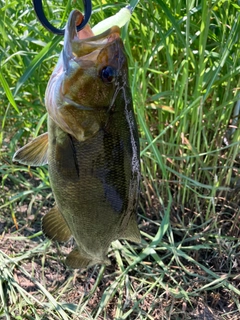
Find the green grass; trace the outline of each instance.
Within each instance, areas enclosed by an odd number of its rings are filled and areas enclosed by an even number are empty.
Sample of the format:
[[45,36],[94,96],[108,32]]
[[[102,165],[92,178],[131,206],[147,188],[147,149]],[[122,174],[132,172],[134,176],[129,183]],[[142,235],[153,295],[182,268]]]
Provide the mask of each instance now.
[[[122,32],[129,61],[129,76],[140,135],[142,177],[139,219],[143,243],[139,246],[122,241],[113,242],[109,254],[113,265],[108,268],[99,266],[87,271],[81,270],[74,272],[65,268],[63,255],[68,252],[72,244],[60,245],[50,242],[41,235],[40,223],[41,217],[54,203],[45,167],[35,169],[13,164],[11,159],[16,149],[34,137],[46,131],[46,112],[44,104],[44,96],[46,85],[61,50],[60,39],[49,34],[37,21],[30,1],[0,1],[0,31],[1,35],[0,52],[0,171],[1,175],[0,200],[0,318],[9,319],[196,319],[202,314],[211,319],[240,319],[240,242],[240,213],[239,190],[240,172],[239,149],[239,113],[236,106],[240,96],[240,48],[239,44],[240,26],[240,3],[236,1],[186,1],[186,6],[179,0],[130,1],[136,7],[128,28],[123,28]],[[46,13],[54,22],[56,26],[62,26],[71,9],[71,1],[45,1]],[[93,4],[92,25],[115,13],[127,3],[95,0]],[[75,7],[81,8],[82,2],[76,1]]]

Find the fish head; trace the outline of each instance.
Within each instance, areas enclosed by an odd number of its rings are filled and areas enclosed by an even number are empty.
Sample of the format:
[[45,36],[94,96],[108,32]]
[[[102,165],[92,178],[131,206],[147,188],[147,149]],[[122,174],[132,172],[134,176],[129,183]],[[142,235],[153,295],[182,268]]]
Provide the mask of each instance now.
[[77,33],[76,26],[82,18],[82,15],[77,9],[71,12],[65,31],[64,40],[64,47],[56,67],[49,81],[46,93],[46,106],[49,114],[53,121],[64,131],[72,135],[79,141],[83,141],[95,134],[106,120],[108,112],[114,104],[117,94],[122,87],[127,84],[128,75],[127,60],[122,41],[120,37],[120,27],[114,26],[101,34],[94,37],[91,29],[88,25],[81,31]]

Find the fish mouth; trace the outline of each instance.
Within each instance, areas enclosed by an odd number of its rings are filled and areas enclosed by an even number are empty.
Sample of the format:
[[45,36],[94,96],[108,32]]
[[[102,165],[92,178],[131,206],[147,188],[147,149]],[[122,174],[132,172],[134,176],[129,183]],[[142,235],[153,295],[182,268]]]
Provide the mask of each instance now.
[[98,53],[109,43],[115,40],[120,37],[120,29],[118,26],[114,26],[100,34],[95,37],[89,25],[86,25],[81,31],[77,32],[76,26],[80,24],[83,20],[83,16],[81,12],[77,10],[73,10],[70,14],[65,30],[63,52],[62,50],[63,66],[64,72],[68,75],[71,71],[71,64],[73,67],[76,63],[80,64],[82,60],[90,60],[94,61]]

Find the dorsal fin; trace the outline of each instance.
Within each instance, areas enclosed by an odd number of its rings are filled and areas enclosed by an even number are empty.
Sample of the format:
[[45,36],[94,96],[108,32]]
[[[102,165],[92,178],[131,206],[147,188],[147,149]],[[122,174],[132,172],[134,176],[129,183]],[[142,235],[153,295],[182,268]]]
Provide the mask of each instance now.
[[44,165],[48,163],[48,134],[47,132],[43,134],[34,139],[16,152],[13,157],[13,161],[16,161],[23,164],[33,166],[40,166]]
[[131,216],[125,229],[120,234],[120,239],[124,239],[137,243],[141,243],[141,237],[139,229],[137,223],[136,218],[134,214],[131,214]]

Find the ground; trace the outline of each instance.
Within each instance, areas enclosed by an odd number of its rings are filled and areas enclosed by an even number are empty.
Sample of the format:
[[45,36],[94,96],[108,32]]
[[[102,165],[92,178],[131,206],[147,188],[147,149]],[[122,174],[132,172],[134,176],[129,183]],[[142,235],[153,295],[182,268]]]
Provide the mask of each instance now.
[[[222,243],[222,252],[213,246],[215,237],[207,232],[209,225],[202,229],[200,218],[195,220],[196,229],[188,227],[194,222],[190,213],[173,206],[171,214],[171,225],[176,249],[183,238],[189,238],[182,244],[190,250],[166,255],[166,246],[155,250],[162,259],[162,269],[154,259],[154,255],[149,255],[138,264],[130,268],[123,280],[116,282],[129,265],[129,258],[121,248],[126,246],[126,242],[115,242],[110,249],[109,254],[112,264],[108,267],[97,266],[88,270],[69,270],[64,263],[65,256],[70,252],[74,245],[72,239],[68,243],[60,244],[45,239],[41,232],[41,219],[53,204],[53,198],[50,189],[45,189],[41,195],[34,195],[29,196],[15,207],[15,225],[9,207],[5,207],[0,222],[2,270],[6,278],[2,278],[2,289],[4,293],[6,309],[14,310],[14,300],[19,301],[24,300],[21,311],[14,311],[14,315],[20,314],[25,315],[26,319],[31,319],[29,308],[26,304],[29,295],[41,319],[59,319],[54,313],[49,317],[49,309],[45,312],[43,306],[49,298],[46,292],[54,297],[66,314],[73,314],[73,319],[90,319],[90,315],[95,319],[169,319],[216,320],[225,319],[238,320],[240,316],[238,297],[231,289],[231,285],[240,290],[240,254],[238,239],[240,232],[239,224],[231,222],[239,220],[239,203],[219,200],[218,209],[218,218],[214,223],[221,223],[222,231],[229,237],[229,242]],[[144,235],[155,236],[161,219],[158,214],[159,204],[153,200],[152,207],[148,207],[142,192],[139,213],[139,223],[143,236],[143,246],[132,245],[136,254],[140,254],[149,238]],[[13,183],[9,180],[4,183],[4,194],[9,195],[17,191]],[[29,182],[37,187],[39,181],[29,176]],[[219,279],[211,277],[211,273],[219,275]],[[224,278],[228,281],[229,285],[224,287]],[[100,311],[99,306],[104,302],[105,306]],[[127,315],[117,318],[118,313]],[[190,295],[184,299],[184,292]],[[8,272],[8,281],[6,277],[6,268]],[[197,245],[200,249],[192,250]],[[183,252],[189,253],[184,257]],[[166,245],[167,238],[163,240]],[[184,220],[185,226],[181,225]],[[127,316],[129,309],[131,313]]]

